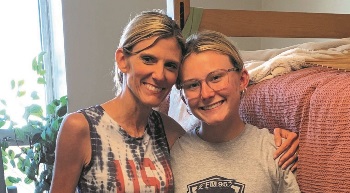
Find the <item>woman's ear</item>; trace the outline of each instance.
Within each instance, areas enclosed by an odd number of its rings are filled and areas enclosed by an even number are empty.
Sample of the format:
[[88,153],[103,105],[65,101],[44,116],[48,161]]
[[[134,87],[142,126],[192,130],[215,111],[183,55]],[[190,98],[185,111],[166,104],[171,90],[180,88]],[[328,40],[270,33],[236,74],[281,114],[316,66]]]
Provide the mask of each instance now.
[[116,64],[121,72],[125,73],[127,72],[129,68],[128,64],[127,59],[123,51],[123,48],[118,48],[115,53],[115,58]]
[[240,85],[240,89],[242,90],[246,89],[249,83],[249,76],[248,72],[244,67],[241,72]]

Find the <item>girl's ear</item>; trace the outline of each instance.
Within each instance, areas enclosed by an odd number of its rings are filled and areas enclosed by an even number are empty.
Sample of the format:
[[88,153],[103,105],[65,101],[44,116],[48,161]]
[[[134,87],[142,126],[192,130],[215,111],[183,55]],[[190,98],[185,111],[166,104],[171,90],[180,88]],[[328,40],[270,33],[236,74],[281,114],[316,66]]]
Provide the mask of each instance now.
[[241,73],[240,84],[240,90],[242,90],[246,89],[249,83],[249,76],[248,71],[244,68],[243,68]]
[[128,62],[126,61],[127,59],[124,53],[122,48],[118,48],[115,53],[115,58],[116,64],[121,72],[126,73],[128,70],[129,69]]

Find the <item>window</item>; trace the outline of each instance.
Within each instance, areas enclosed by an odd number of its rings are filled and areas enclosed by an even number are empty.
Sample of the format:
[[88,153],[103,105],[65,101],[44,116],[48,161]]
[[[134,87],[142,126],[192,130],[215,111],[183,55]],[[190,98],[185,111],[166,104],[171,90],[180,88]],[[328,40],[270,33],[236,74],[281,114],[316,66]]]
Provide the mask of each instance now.
[[[12,90],[10,80],[24,80],[23,89],[27,91],[28,96],[32,90],[38,91],[38,96],[44,96],[36,103],[43,105],[52,100],[66,94],[63,41],[62,16],[61,1],[51,0],[2,0],[0,3],[0,21],[1,25],[0,36],[0,99],[5,99],[9,107],[7,113],[16,120],[16,123],[21,124],[24,111],[23,108],[28,103],[30,99],[25,97],[19,101],[17,97],[17,90]],[[46,80],[47,82],[46,87],[38,85],[33,77],[35,74],[31,66],[33,58],[38,55],[41,51],[45,51],[44,61],[46,73],[46,77],[55,77]],[[13,133],[3,128],[0,131],[0,141],[6,137],[14,137]],[[19,189],[27,186],[19,185],[18,192],[35,192],[27,189]]]

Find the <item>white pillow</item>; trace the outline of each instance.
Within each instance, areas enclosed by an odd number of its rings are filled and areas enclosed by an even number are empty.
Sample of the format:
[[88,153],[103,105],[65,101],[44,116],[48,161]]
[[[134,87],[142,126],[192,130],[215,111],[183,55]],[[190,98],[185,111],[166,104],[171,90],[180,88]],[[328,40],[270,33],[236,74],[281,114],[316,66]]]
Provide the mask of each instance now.
[[170,93],[170,100],[168,114],[171,117],[176,121],[187,131],[195,127],[200,125],[200,121],[194,116],[188,113],[187,111],[187,107],[180,97],[180,92],[174,85]]

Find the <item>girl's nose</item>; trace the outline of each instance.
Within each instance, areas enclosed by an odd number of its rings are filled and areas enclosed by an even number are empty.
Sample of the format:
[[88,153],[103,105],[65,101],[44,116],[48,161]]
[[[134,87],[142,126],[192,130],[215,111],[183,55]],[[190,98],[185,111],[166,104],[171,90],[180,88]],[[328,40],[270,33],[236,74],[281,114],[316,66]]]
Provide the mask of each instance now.
[[209,86],[204,80],[201,85],[201,90],[200,94],[202,99],[207,99],[213,97],[215,95],[215,91],[210,87]]

